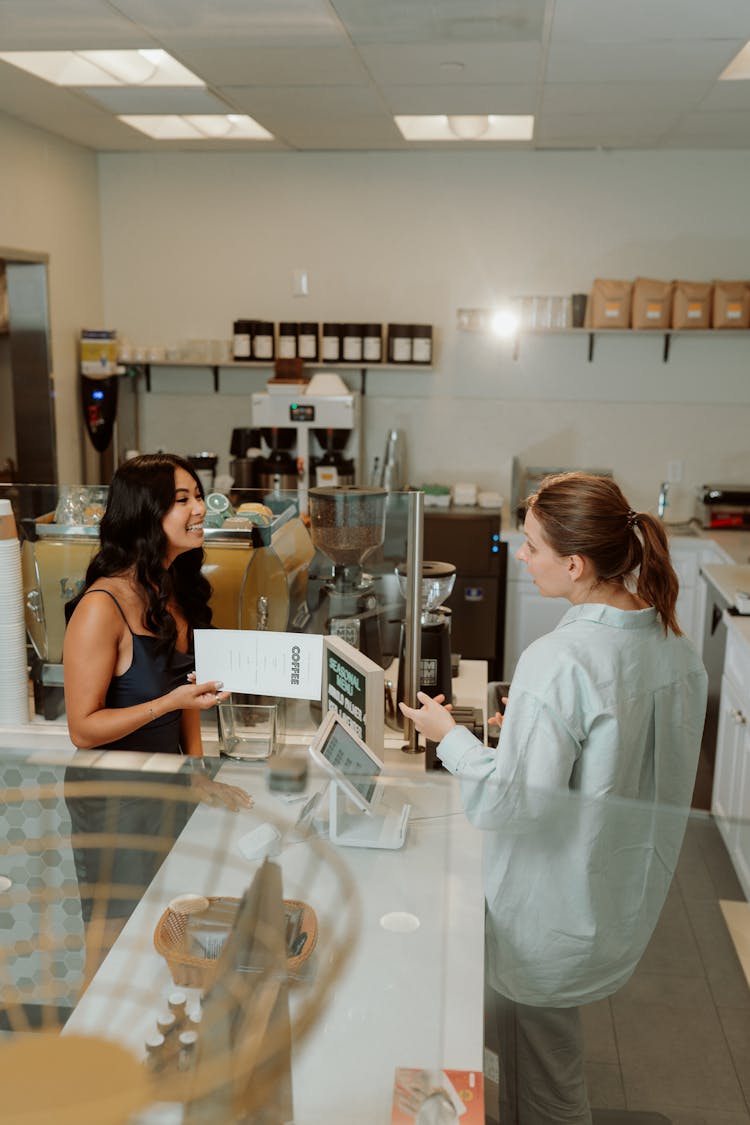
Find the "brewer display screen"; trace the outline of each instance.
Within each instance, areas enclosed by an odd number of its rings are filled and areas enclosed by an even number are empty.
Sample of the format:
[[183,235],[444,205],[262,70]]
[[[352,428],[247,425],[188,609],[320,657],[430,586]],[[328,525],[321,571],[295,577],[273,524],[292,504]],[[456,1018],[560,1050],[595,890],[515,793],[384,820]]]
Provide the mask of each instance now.
[[380,770],[340,723],[336,723],[321,748],[322,754],[331,765],[343,773],[366,801],[371,802],[376,786],[376,778]]
[[315,419],[315,406],[311,404],[302,404],[292,403],[289,408],[290,412],[290,421],[297,422],[313,422]]

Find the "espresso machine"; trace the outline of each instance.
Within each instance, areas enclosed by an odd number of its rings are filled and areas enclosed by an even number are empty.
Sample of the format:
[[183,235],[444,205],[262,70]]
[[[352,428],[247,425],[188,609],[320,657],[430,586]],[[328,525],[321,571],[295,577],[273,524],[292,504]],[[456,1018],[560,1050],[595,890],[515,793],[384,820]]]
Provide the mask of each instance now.
[[381,610],[372,579],[363,573],[362,565],[384,542],[387,492],[383,489],[346,486],[326,487],[311,487],[309,494],[310,535],[315,548],[333,564],[333,574],[318,583],[308,582],[308,604],[311,615],[309,631],[341,637],[382,667]]
[[300,512],[306,513],[308,509],[307,495],[310,488],[318,484],[330,486],[355,483],[358,478],[360,407],[360,395],[352,391],[324,394],[309,394],[303,385],[269,384],[269,390],[252,395],[252,425],[258,427],[269,450],[263,470],[263,487],[272,487],[277,477],[276,486],[282,490],[297,489]]
[[[456,579],[456,568],[453,564],[434,561],[423,561],[422,566],[421,599],[421,637],[419,683],[418,689],[433,697],[443,693],[446,703],[452,703],[451,662],[451,611],[442,604],[450,597]],[[402,625],[397,694],[398,701],[404,701],[404,671],[405,637]],[[407,566],[403,563],[396,568],[401,593],[406,597],[407,591]]]

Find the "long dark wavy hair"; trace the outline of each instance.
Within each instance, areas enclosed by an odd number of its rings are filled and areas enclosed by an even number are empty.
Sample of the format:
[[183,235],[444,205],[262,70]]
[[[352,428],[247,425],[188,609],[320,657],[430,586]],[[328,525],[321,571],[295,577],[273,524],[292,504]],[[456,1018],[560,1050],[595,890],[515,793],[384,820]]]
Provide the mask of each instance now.
[[111,482],[106,510],[100,525],[100,549],[90,562],[85,577],[84,592],[100,578],[119,576],[133,568],[136,581],[146,597],[145,625],[161,642],[160,647],[173,654],[177,637],[177,625],[166,604],[172,596],[181,608],[191,629],[209,627],[213,615],[208,603],[212,588],[201,572],[204,555],[202,547],[180,553],[168,569],[163,564],[169,545],[162,526],[163,518],[176,501],[175,469],[183,469],[192,477],[204,496],[201,483],[190,463],[175,454],[159,453],[138,456],[123,463],[116,471]]
[[659,520],[649,513],[634,511],[613,479],[577,472],[545,477],[536,493],[526,499],[526,504],[541,525],[545,539],[559,556],[579,554],[589,559],[599,582],[624,582],[633,579],[638,597],[656,608],[666,633],[669,629],[678,636],[682,633],[675,613],[679,582],[671,563],[667,535]]

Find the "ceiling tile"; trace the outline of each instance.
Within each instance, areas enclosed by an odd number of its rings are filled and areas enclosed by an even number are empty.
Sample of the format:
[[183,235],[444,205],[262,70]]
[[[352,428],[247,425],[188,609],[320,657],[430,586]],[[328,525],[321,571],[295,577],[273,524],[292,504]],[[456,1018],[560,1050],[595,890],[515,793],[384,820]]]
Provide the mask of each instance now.
[[181,52],[181,61],[211,85],[369,85],[371,80],[366,69],[352,47],[219,47],[207,46],[186,48]]
[[535,110],[536,90],[533,84],[504,84],[480,86],[465,85],[448,87],[434,86],[385,86],[381,91],[386,104],[393,114],[533,114]]
[[313,87],[276,87],[248,88],[228,87],[222,91],[242,112],[246,112],[278,138],[288,144],[300,148],[358,148],[403,147],[403,141],[391,116],[373,91],[355,87],[347,88],[345,97],[335,88]]
[[466,42],[493,43],[541,41],[546,0],[408,0],[333,0],[336,10],[353,42],[357,44],[380,43],[386,44],[434,41],[447,44]]
[[526,83],[536,80],[542,54],[540,45],[524,43],[511,46],[483,44],[462,45],[457,48],[426,44],[362,47],[360,54],[374,80],[384,86],[407,85],[442,85],[504,83]]
[[587,83],[560,83],[544,85],[541,112],[555,114],[650,112],[654,109],[672,108],[679,111],[695,108],[711,89],[711,82],[591,82]]
[[225,114],[234,111],[231,107],[208,91],[201,89],[179,88],[110,88],[86,88],[80,92],[114,114]]
[[613,138],[616,145],[622,144],[651,146],[664,133],[674,126],[680,115],[673,111],[665,111],[657,109],[647,115],[640,113],[545,114],[538,119],[535,129],[535,141],[546,142],[563,140],[569,143],[585,142],[610,148],[609,138]]
[[0,41],[3,51],[22,50],[47,50],[145,47],[158,45],[112,7],[101,0],[0,0]]
[[672,133],[674,139],[690,139],[700,148],[705,140],[712,139],[726,143],[730,142],[744,148],[750,147],[750,111],[729,111],[727,112],[698,112],[686,114],[678,123]]
[[547,82],[690,81],[715,80],[743,44],[740,40],[724,41],[688,42],[654,42],[634,44],[592,43],[550,43],[545,78]]
[[117,0],[117,7],[127,17],[176,48],[210,44],[223,47],[246,46],[342,45],[346,43],[346,36],[331,5],[325,0]]
[[625,3],[603,2],[599,0],[566,0],[555,5],[551,34],[557,42],[602,43],[642,43],[647,40],[750,39],[750,7],[746,0],[714,0],[710,3],[687,3],[682,0],[629,0]]

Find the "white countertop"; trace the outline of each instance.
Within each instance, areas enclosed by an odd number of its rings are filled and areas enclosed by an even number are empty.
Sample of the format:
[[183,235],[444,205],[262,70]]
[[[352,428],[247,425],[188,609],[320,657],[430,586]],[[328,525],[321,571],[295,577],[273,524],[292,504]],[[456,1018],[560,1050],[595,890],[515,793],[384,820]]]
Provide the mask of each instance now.
[[[301,1125],[380,1125],[389,1120],[395,1067],[483,1069],[483,954],[484,906],[481,879],[481,833],[470,825],[462,811],[457,782],[448,774],[440,773],[400,779],[394,798],[411,800],[412,813],[404,849],[392,851],[354,848],[334,849],[355,882],[361,905],[361,927],[348,963],[330,991],[308,1038],[293,1047],[292,1076],[295,1121]],[[255,809],[234,815],[222,810],[199,806],[67,1023],[65,1033],[91,1034],[120,1041],[139,1056],[172,987],[167,964],[152,946],[152,934],[164,907],[178,893],[241,895],[260,862],[243,859],[238,839],[264,819],[281,825],[299,810],[266,791],[260,775],[233,764],[222,767],[221,779],[248,788],[256,798]],[[327,968],[341,941],[342,917],[354,909],[351,897],[345,898],[323,850],[291,838],[276,861],[281,865],[285,897],[309,901],[318,915],[319,941],[311,962],[313,977],[294,986],[289,997],[293,1021],[318,974]],[[389,929],[383,922],[393,914],[419,920],[412,932]],[[138,1122],[182,1120],[178,1106],[171,1117],[143,1115]],[[321,779],[312,775],[309,787],[316,788]],[[187,989],[191,1006],[199,994]]]
[[724,564],[706,564],[701,567],[701,572],[731,606],[735,604],[735,595],[738,590],[750,591],[750,565]]

